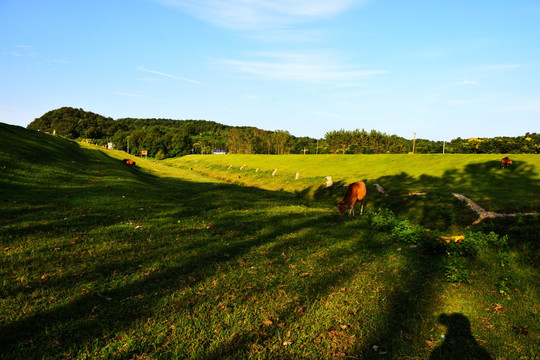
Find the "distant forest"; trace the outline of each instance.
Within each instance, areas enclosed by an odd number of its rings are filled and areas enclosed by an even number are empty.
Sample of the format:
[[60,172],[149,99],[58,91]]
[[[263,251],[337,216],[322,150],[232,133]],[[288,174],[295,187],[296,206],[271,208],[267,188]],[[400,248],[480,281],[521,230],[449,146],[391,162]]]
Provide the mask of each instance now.
[[236,127],[224,125],[212,121],[198,120],[145,119],[128,118],[114,119],[80,109],[64,107],[46,113],[29,124],[28,128],[101,145],[112,142],[116,149],[127,151],[132,154],[140,154],[141,150],[147,150],[150,157],[161,159],[192,154],[210,154],[215,149],[224,149],[233,154],[361,154],[406,153],[412,152],[419,153],[470,153],[540,153],[540,134],[528,133],[523,136],[513,137],[454,139],[450,142],[434,141],[423,139],[410,140],[396,135],[390,135],[373,130],[369,131],[361,130],[340,130],[327,132],[322,140],[305,137],[296,137],[284,130],[269,131],[251,127]]

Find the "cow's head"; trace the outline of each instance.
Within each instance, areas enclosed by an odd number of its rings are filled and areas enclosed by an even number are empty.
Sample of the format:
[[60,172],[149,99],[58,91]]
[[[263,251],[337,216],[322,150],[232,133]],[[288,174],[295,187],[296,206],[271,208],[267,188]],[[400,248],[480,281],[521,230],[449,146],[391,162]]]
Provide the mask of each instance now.
[[343,201],[338,201],[337,204],[340,215],[344,215],[347,209],[347,204]]

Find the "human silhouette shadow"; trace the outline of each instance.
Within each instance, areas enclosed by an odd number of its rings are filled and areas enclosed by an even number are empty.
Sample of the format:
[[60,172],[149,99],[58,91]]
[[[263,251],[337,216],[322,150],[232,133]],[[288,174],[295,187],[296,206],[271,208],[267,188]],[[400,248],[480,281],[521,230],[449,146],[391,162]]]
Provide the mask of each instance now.
[[449,359],[456,360],[494,360],[485,349],[477,343],[471,332],[470,323],[467,317],[462,314],[456,313],[448,315],[443,313],[439,317],[439,322],[446,326],[447,330],[444,342],[433,351],[428,359],[432,360]]

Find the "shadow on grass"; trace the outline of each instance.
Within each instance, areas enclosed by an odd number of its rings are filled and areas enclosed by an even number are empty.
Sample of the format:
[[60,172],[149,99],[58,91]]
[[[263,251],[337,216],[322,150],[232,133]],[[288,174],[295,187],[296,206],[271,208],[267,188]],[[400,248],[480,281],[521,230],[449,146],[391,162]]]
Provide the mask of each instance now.
[[404,268],[409,269],[409,273],[403,274],[395,290],[385,299],[384,312],[379,315],[381,319],[373,335],[364,341],[355,351],[362,359],[379,359],[385,355],[394,358],[408,355],[411,351],[411,344],[424,342],[417,338],[421,332],[420,328],[430,315],[436,299],[438,281],[442,276],[439,257],[417,253],[412,253],[406,259],[407,263]]
[[[303,215],[280,214],[262,219],[248,214],[269,205],[279,207],[291,204],[291,195],[227,185],[197,184],[177,180],[156,178],[144,173],[142,178],[151,185],[149,189],[132,189],[131,198],[134,203],[126,208],[124,201],[116,202],[110,198],[116,186],[94,183],[70,190],[71,196],[55,197],[55,190],[40,189],[38,198],[31,197],[31,203],[40,205],[44,211],[33,213],[31,207],[22,207],[16,212],[17,217],[29,215],[36,223],[22,228],[5,229],[5,238],[17,243],[22,236],[34,235],[53,239],[62,237],[64,244],[59,252],[53,249],[41,255],[42,265],[48,264],[51,271],[61,267],[66,274],[41,281],[37,280],[25,282],[24,286],[11,286],[1,293],[4,298],[25,297],[40,291],[44,294],[64,294],[65,298],[54,300],[54,306],[41,310],[35,307],[28,316],[21,316],[19,320],[5,321],[0,328],[0,340],[3,355],[29,357],[60,356],[88,346],[97,340],[130,328],[135,323],[153,315],[155,306],[174,292],[196,287],[210,276],[214,276],[224,264],[233,266],[237,260],[255,248],[271,243],[280,243],[279,248],[303,247],[302,242],[278,241],[283,235],[297,232],[306,227],[313,227],[328,219],[307,217]],[[140,218],[142,230],[134,231],[134,224],[123,230],[107,230],[139,215],[137,207],[143,204],[152,204],[153,211]],[[26,258],[10,259],[10,268],[15,269],[27,267],[33,260]],[[157,269],[136,279],[130,275],[161,261],[165,261]],[[92,211],[101,215],[86,215],[89,194],[96,198]],[[56,218],[64,216],[66,211],[74,212],[66,225]],[[165,228],[153,227],[151,221],[160,221]],[[84,233],[83,238],[74,237],[72,233]],[[180,205],[187,209],[179,212],[174,209]],[[111,245],[94,249],[101,242]],[[166,214],[170,218],[164,222],[161,214]],[[93,253],[85,253],[88,248],[94,248]],[[77,287],[76,293],[69,291]],[[265,228],[271,230],[260,233]]]
[[487,351],[481,346],[477,342],[473,336],[468,318],[462,314],[455,313],[450,315],[444,314],[439,315],[439,322],[447,327],[447,331],[445,335],[444,342],[433,351],[428,359],[432,360],[445,360],[464,359],[489,360],[493,359]]
[[454,193],[459,193],[468,197],[489,211],[502,212],[513,212],[531,210],[540,210],[540,203],[535,201],[537,196],[540,192],[540,181],[537,171],[532,165],[518,162],[511,168],[501,170],[498,166],[499,161],[488,161],[484,162],[467,164],[462,170],[448,170],[440,177],[422,175],[417,178],[406,173],[378,178],[375,182],[381,184],[392,197],[413,192],[425,192],[442,195]]
[[[286,253],[310,252],[318,248],[326,252],[328,229],[333,226],[347,225],[349,219],[335,215],[307,216],[301,213],[265,214],[263,218],[250,214],[266,207],[298,206],[298,201],[290,195],[228,185],[196,184],[177,180],[156,178],[142,173],[143,180],[151,186],[144,190],[137,182],[129,194],[130,204],[126,207],[126,200],[113,200],[131,187],[90,182],[69,190],[69,196],[57,197],[54,189],[39,189],[39,196],[32,195],[31,203],[43,206],[42,212],[34,213],[31,207],[21,207],[15,215],[34,219],[37,223],[21,229],[7,229],[15,242],[28,235],[50,239],[50,248],[38,258],[45,271],[62,269],[60,274],[44,280],[29,280],[23,284],[9,286],[2,294],[3,298],[60,296],[48,306],[32,307],[28,315],[13,317],[19,319],[4,322],[0,328],[2,354],[7,357],[39,358],[44,357],[73,356],[96,343],[108,344],[106,338],[127,331],[133,326],[154,315],[158,304],[168,300],[175,293],[189,292],[220,272],[222,267],[234,267],[246,255],[264,249],[261,255],[256,255],[252,262],[267,262],[272,270],[289,265]],[[330,252],[320,266],[324,270],[326,262],[347,264],[347,271],[337,270],[314,275],[296,274],[289,286],[299,295],[295,301],[285,304],[274,315],[276,324],[254,335],[252,331],[238,332],[231,341],[222,340],[217,344],[201,348],[202,357],[240,356],[254,343],[277,342],[276,352],[287,354],[280,344],[283,339],[281,324],[294,322],[304,316],[297,309],[306,309],[344,283],[360,269],[349,252],[337,249]],[[29,250],[27,257],[9,259],[13,270],[33,266]],[[184,310],[197,307],[197,296],[184,296],[175,306]],[[278,277],[261,286],[266,293],[278,290],[284,283]],[[381,255],[386,250],[378,245],[362,246],[358,249],[374,256]],[[136,219],[142,224],[142,230],[135,231],[134,224],[118,231],[117,226],[127,226],[126,220]],[[142,204],[153,207],[152,211],[141,216],[138,207]],[[142,268],[149,269],[153,264],[162,264],[152,271],[134,276]],[[61,250],[54,252],[55,238],[63,239]],[[314,229],[309,234],[288,237],[306,229]],[[337,233],[349,237],[348,230],[336,229]],[[67,224],[59,218],[69,213]],[[160,220],[160,226],[152,226],[151,221]],[[181,205],[185,210],[174,210]],[[80,239],[74,233],[83,233]]]
[[[183,343],[198,342],[199,350],[197,354],[179,351],[171,356],[199,358],[240,358],[256,346],[263,347],[262,354],[273,358],[289,358],[301,354],[283,344],[288,342],[287,332],[296,322],[305,321],[316,328],[317,318],[306,318],[310,308],[335,292],[376,259],[395,257],[392,247],[384,246],[379,235],[370,231],[364,219],[329,215],[329,211],[285,193],[226,185],[201,184],[172,179],[162,179],[135,169],[124,170],[111,161],[104,160],[106,183],[90,180],[60,196],[52,189],[37,189],[38,198],[26,198],[28,203],[43,206],[48,212],[33,213],[31,207],[19,207],[15,216],[36,220],[28,229],[7,228],[7,238],[26,251],[25,256],[11,257],[5,275],[26,267],[34,271],[62,269],[51,279],[40,282],[38,272],[31,281],[21,285],[12,279],[2,292],[2,300],[15,301],[19,297],[28,302],[27,314],[16,314],[0,325],[0,355],[10,358],[77,357],[107,347],[112,340],[121,349],[122,337],[147,323],[165,308],[168,315],[157,319],[166,324],[177,313],[212,322],[212,311],[219,308],[225,292],[239,298],[263,296],[274,299],[284,289],[291,294],[272,312],[270,325],[229,326],[230,337],[216,338],[215,329],[192,328],[193,339],[176,339]],[[379,312],[376,324],[368,324],[368,336],[357,339],[347,350],[351,355],[366,358],[381,357],[371,349],[376,345],[395,356],[407,353],[418,335],[424,316],[429,316],[437,292],[435,286],[440,277],[439,258],[413,250],[403,253],[405,273],[398,273],[383,297],[378,295],[379,289],[364,289],[373,293],[374,306],[363,302],[355,311],[365,315],[362,307],[371,306]],[[167,344],[156,336],[148,345],[142,334],[138,334],[141,345],[125,352],[118,350],[104,355],[127,358],[143,355]],[[43,235],[53,248],[58,237],[63,243],[60,253],[53,251],[44,255],[25,242],[26,231],[33,231],[32,241]],[[218,281],[223,274],[238,280],[226,283],[227,288],[212,294],[207,288],[210,280]],[[331,196],[345,190],[340,184],[320,196]],[[250,283],[240,279],[251,271],[258,272]],[[328,354],[327,349],[318,349],[310,356],[317,358]],[[249,313],[256,313],[266,306],[254,302]],[[128,175],[135,180],[133,184],[114,180]],[[318,335],[308,330],[305,341],[312,341]],[[73,214],[66,224],[61,221],[66,212]],[[2,214],[12,223],[16,219],[7,211]],[[379,269],[387,277],[395,276],[386,269]],[[291,206],[301,207],[293,211],[280,210]],[[244,302],[238,301],[233,307],[241,308]],[[408,180],[402,176],[388,181]],[[242,285],[251,287],[246,295]]]

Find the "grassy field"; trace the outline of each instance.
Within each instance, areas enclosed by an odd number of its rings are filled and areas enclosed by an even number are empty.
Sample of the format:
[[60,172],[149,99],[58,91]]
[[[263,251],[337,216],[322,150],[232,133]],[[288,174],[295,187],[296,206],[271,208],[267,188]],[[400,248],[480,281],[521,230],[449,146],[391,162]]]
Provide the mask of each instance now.
[[[187,158],[158,162],[135,158],[138,166],[131,168],[119,161],[127,155],[119,151],[108,151],[0,123],[0,134],[5,143],[0,151],[0,359],[534,359],[539,357],[538,216],[485,220],[481,225],[468,228],[475,215],[445,192],[456,189],[497,209],[537,209],[534,204],[516,205],[515,196],[538,195],[538,169],[533,158],[521,157],[512,171],[502,173],[490,169],[496,159],[461,161],[456,169],[416,169],[414,173],[401,168],[404,165],[387,166],[387,173],[376,173],[374,166],[384,167],[374,157],[363,174],[357,164],[353,174],[326,173],[328,157],[305,157],[315,162],[312,167],[302,159],[305,170],[275,165],[281,157],[256,157],[260,172],[256,173],[246,157],[223,156],[224,164],[202,163],[211,157]],[[393,195],[402,191],[439,189],[432,181],[448,180],[445,189],[424,197],[383,196],[372,192],[364,217],[339,217],[333,199],[344,192],[340,185],[327,190],[318,187],[328,174],[339,184],[358,177],[381,182]],[[467,178],[467,173],[494,176],[521,184],[516,195],[493,199],[482,190],[495,193],[494,184],[478,189],[470,178],[466,186],[456,180]],[[279,168],[272,180],[257,182],[244,174],[250,169],[255,175]],[[463,243],[436,241],[435,236],[467,234]],[[233,182],[245,181],[248,187],[200,175],[207,172]],[[333,168],[348,158],[330,158]],[[404,178],[400,186],[382,180]],[[278,183],[292,174],[289,187]],[[227,175],[234,160],[237,174]],[[295,172],[305,178],[294,181]]]
[[[239,184],[264,188],[270,190],[281,190],[311,193],[324,185],[327,176],[331,176],[334,183],[344,185],[360,180],[367,180],[368,184],[380,183],[391,195],[414,192],[426,192],[444,194],[455,192],[466,195],[483,207],[491,211],[540,211],[540,155],[517,154],[511,156],[513,163],[508,169],[500,170],[501,155],[432,154],[426,155],[407,155],[385,154],[383,155],[286,155],[282,156],[264,155],[191,156],[166,160],[166,163]],[[340,188],[339,195],[344,191]]]

